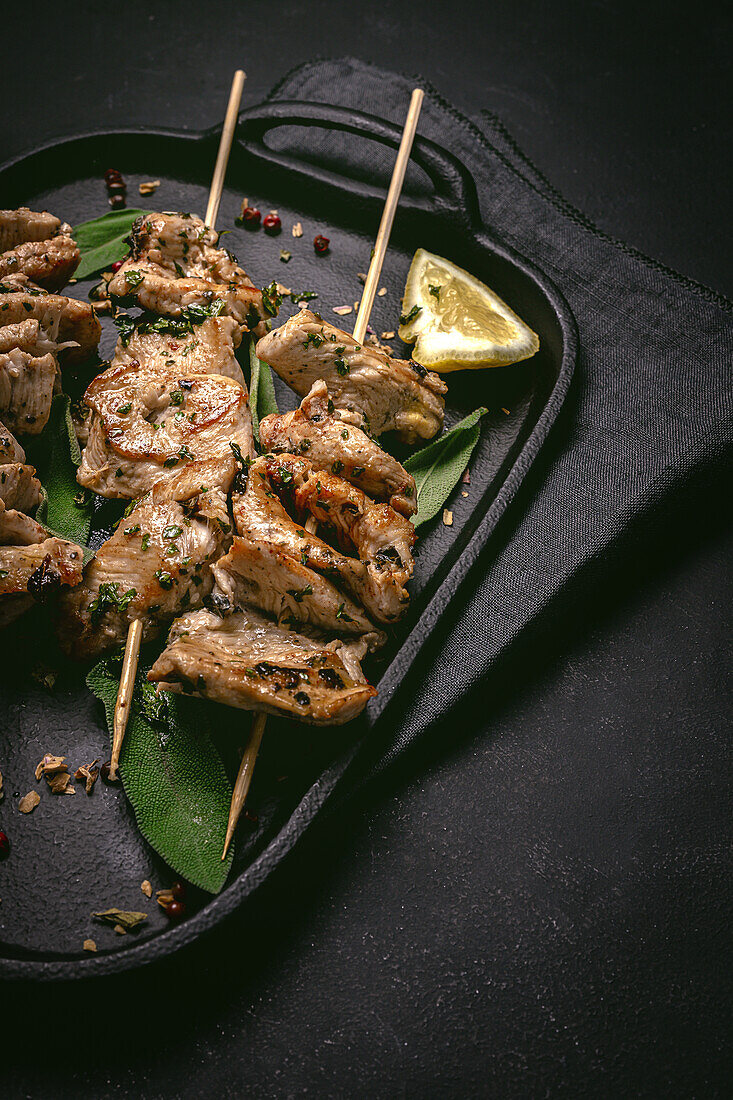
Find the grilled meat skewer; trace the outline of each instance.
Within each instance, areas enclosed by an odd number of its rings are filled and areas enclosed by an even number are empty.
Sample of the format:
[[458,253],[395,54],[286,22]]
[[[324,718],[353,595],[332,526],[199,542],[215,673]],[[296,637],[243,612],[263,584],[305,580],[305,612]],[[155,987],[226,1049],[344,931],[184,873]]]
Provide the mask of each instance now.
[[5,464],[0,464],[0,499],[7,509],[13,509],[21,512],[28,513],[37,506],[40,500],[41,488],[40,482],[36,477],[34,467],[18,462]]
[[203,606],[213,584],[210,567],[220,551],[230,526],[224,497],[220,490],[214,489],[191,500],[185,506],[173,500],[166,500],[164,490],[156,490],[121,521],[114,535],[104,542],[87,568],[82,583],[61,598],[58,625],[59,642],[68,655],[78,659],[91,659],[124,642],[130,623],[136,619],[144,620],[143,640],[150,641],[181,612]]
[[44,601],[63,587],[78,584],[82,576],[83,552],[80,547],[69,541],[49,536],[45,528],[30,517],[12,508],[6,508],[4,502],[0,500],[0,627],[12,622],[37,600]]
[[[395,621],[403,614],[409,598],[404,586],[413,569],[411,549],[415,537],[412,525],[386,505],[375,504],[365,494],[334,475],[316,471],[310,462],[291,455],[260,458],[250,467],[246,489],[241,491],[238,483],[233,494],[232,503],[236,531],[247,543],[280,553],[344,588],[356,602],[361,604],[374,621],[384,623]],[[295,505],[298,513],[327,518],[320,530],[334,530],[345,552],[338,551],[290,517],[277,494],[278,490]]]
[[312,725],[339,725],[356,717],[376,691],[363,680],[358,663],[365,650],[364,642],[348,643],[311,637],[277,625],[248,608],[223,618],[204,610],[185,615],[174,623],[166,648],[153,666],[148,679],[158,684],[160,690],[198,695],[233,707],[289,716]]
[[45,331],[64,348],[59,352],[62,363],[76,366],[96,352],[101,334],[101,327],[91,304],[46,291],[36,286],[25,275],[7,275],[0,282],[0,326],[11,326],[30,319],[36,319]]
[[361,489],[373,499],[387,502],[397,511],[408,517],[416,512],[416,495],[414,479],[399,462],[386,452],[369,436],[358,427],[345,425],[335,412],[325,382],[319,378],[295,411],[283,414],[270,414],[259,423],[260,444],[269,452],[303,453],[317,469],[334,472]]
[[27,241],[0,255],[0,280],[7,276],[20,273],[24,275],[36,285],[51,291],[58,291],[67,284],[80,262],[80,251],[75,241],[69,236],[61,235],[48,240],[36,241]]
[[262,304],[262,294],[228,252],[217,248],[218,234],[193,214],[156,213],[147,215],[136,222],[130,235],[131,253],[109,283],[108,289],[111,296],[122,303],[134,303],[159,315],[179,317],[192,307],[209,307],[215,302],[245,330],[255,328],[267,314]]
[[306,396],[317,379],[324,379],[335,410],[345,425],[354,425],[375,436],[394,430],[405,443],[432,438],[443,426],[445,384],[438,376],[413,363],[392,358],[382,351],[359,342],[346,332],[332,326],[311,310],[303,309],[284,324],[261,338],[257,345],[257,356],[269,364],[282,379],[302,397]]
[[72,228],[47,211],[37,212],[24,207],[0,210],[0,254],[27,242],[38,242],[45,241],[58,235],[70,233]]

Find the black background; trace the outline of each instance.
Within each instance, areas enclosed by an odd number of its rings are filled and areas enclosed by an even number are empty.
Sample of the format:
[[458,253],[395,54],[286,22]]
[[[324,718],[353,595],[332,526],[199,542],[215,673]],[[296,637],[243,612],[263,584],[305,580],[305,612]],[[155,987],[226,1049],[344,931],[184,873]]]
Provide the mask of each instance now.
[[[4,988],[0,1056],[0,1088],[6,1096],[367,1096],[724,1095],[730,1078],[729,834],[724,834],[730,775],[724,665],[730,595],[725,506],[700,486],[694,519],[671,508],[587,604],[533,631],[453,719],[344,811],[318,825],[243,910],[204,942],[154,969],[83,985]],[[604,3],[389,3],[128,3],[25,6],[2,12],[4,105],[0,118],[0,160],[65,132],[125,125],[209,127],[220,117],[233,68],[247,69],[246,98],[256,103],[286,70],[304,60],[347,53],[428,78],[467,115],[493,109],[552,182],[603,229],[721,292],[733,292],[726,229],[730,204],[729,25],[720,6]]]

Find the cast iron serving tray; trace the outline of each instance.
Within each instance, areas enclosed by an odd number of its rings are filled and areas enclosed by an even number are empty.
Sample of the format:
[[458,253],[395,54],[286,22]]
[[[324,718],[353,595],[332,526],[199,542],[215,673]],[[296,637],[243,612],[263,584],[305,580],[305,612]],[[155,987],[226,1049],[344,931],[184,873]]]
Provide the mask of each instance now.
[[[562,297],[543,274],[497,240],[481,223],[474,184],[466,168],[449,152],[417,137],[381,281],[389,293],[376,299],[371,322],[375,331],[396,330],[407,269],[418,246],[448,257],[493,287],[541,337],[541,351],[532,359],[513,367],[448,375],[447,428],[481,404],[489,408],[470,467],[470,485],[460,484],[452,496],[453,527],[435,521],[420,530],[410,612],[372,673],[379,692],[357,723],[328,732],[270,719],[247,806],[258,819],[240,826],[230,882],[216,898],[189,890],[188,919],[174,927],[139,892],[143,878],[162,889],[175,877],[141,839],[122,789],[97,784],[92,797],[46,798],[32,815],[18,814],[17,799],[35,786],[33,770],[44,751],[66,754],[73,765],[110,754],[101,707],[84,686],[85,669],[62,663],[45,619],[12,627],[0,640],[0,768],[5,778],[5,799],[0,805],[0,826],[11,836],[12,853],[0,866],[0,977],[61,980],[135,967],[171,953],[217,924],[253,891],[319,812],[394,693],[513,497],[549,431],[570,385],[576,350],[575,324]],[[335,323],[352,322],[331,310],[361,297],[357,272],[366,272],[400,130],[374,117],[325,105],[279,101],[242,112],[217,226],[258,286],[276,279],[291,288],[318,292],[314,307]],[[117,167],[127,179],[130,206],[203,212],[218,142],[219,128],[200,133],[149,130],[89,134],[57,141],[0,168],[0,207],[48,208],[74,225],[106,212],[103,172]],[[279,238],[237,229],[233,223],[244,195],[263,210],[277,209],[284,225]],[[113,906],[150,912],[140,934],[121,936],[91,921],[91,912]],[[345,176],[343,149],[369,151],[354,171]],[[330,255],[317,256],[310,242],[321,231],[331,239]],[[105,319],[102,355],[111,355],[117,333]],[[138,183],[161,179],[156,195],[138,200]],[[277,380],[280,408],[294,408],[295,396]],[[238,746],[221,746],[234,771]],[[97,940],[97,955],[81,950],[86,937]],[[90,281],[70,288],[73,295],[86,298]],[[289,229],[298,220],[304,237],[294,240]],[[242,742],[252,718],[242,711]],[[287,299],[278,323],[296,308]],[[289,264],[280,262],[281,248],[293,252]],[[49,688],[48,667],[57,675]]]

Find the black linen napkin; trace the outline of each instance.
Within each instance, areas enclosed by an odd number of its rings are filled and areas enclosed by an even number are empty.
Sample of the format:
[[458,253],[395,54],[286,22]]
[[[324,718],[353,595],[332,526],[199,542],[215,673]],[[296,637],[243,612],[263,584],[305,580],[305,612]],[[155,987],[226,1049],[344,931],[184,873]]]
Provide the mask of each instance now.
[[[442,620],[440,641],[429,649],[431,660],[414,673],[351,768],[351,785],[381,770],[430,727],[440,723],[534,621],[567,611],[568,602],[590,598],[614,559],[634,551],[626,536],[652,530],[667,502],[705,480],[721,479],[727,466],[731,401],[731,302],[599,232],[559,194],[520,151],[497,118],[485,113],[481,128],[463,116],[420,79],[412,80],[348,58],[307,63],[287,75],[274,89],[270,98],[324,102],[365,111],[402,125],[413,84],[427,88],[418,132],[454,153],[471,170],[478,192],[483,220],[488,229],[547,273],[567,299],[579,329],[579,356],[571,394],[546,447],[472,573],[458,611]],[[391,151],[331,134],[316,155],[321,162],[348,165],[353,175],[387,184],[393,158]],[[419,174],[411,167],[405,187],[420,190]]]

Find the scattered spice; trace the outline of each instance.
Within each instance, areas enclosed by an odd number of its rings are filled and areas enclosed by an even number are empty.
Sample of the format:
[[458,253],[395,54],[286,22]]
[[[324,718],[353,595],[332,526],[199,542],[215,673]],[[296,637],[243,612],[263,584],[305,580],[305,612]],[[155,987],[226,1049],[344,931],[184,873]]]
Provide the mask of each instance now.
[[381,339],[393,339],[395,336],[395,331],[391,330],[386,330],[381,333]]
[[303,236],[303,228],[301,222],[297,221],[292,227],[291,231],[293,238],[299,238]]
[[103,782],[107,785],[115,785],[119,783],[119,779],[116,777],[111,779],[111,761],[107,761],[102,766],[100,770],[100,775]]
[[152,885],[149,880],[145,879],[141,884],[141,890],[146,897],[151,898],[153,891]]
[[383,287],[378,290],[377,295],[377,296],[382,297],[386,295],[387,293],[387,287]]
[[139,191],[140,195],[145,196],[155,192],[161,184],[161,180],[157,179],[155,180],[141,182],[139,186]]
[[442,521],[445,526],[449,527],[453,525],[453,512],[447,509],[443,509],[443,519]]
[[52,794],[59,795],[76,795],[75,787],[71,786],[71,775],[66,771],[63,772],[59,772],[51,776],[46,776],[47,783]]
[[333,312],[339,315],[343,316],[352,313],[352,306],[346,305],[341,306],[333,307]]
[[507,409],[503,407],[502,406],[501,411],[507,415],[510,415],[510,410]]
[[282,225],[281,220],[277,214],[277,212],[271,211],[262,221],[262,225],[266,232],[272,235],[276,235],[281,231]]
[[112,925],[116,931],[121,928],[123,933],[133,930],[148,919],[145,913],[133,911],[126,911],[116,908],[111,908],[105,911],[97,912],[91,914],[94,918],[104,923]]
[[76,780],[84,780],[86,793],[90,795],[99,776],[99,761],[98,758],[89,764],[80,766],[75,773]]
[[46,753],[41,759],[35,770],[35,777],[38,782],[42,777],[55,774],[60,771],[69,771],[65,763],[66,756],[56,756],[52,754]]
[[463,491],[462,490],[461,495],[463,498],[467,498],[469,494],[465,491]]
[[27,814],[32,812],[40,802],[40,795],[35,791],[31,791],[20,799],[19,804],[19,809],[21,813]]
[[97,947],[96,942],[92,939],[86,939],[83,943],[83,950],[90,952],[97,952]]
[[314,249],[318,254],[323,254],[329,250],[330,243],[330,239],[319,233],[314,239],[313,243]]
[[156,899],[168,918],[174,921],[180,920],[185,914],[185,902],[182,900],[185,895],[185,887],[183,883],[178,882],[170,889],[157,891]]
[[113,208],[122,208],[126,206],[126,185],[121,173],[116,169],[110,168],[105,171],[104,176],[108,197],[109,205]]
[[248,198],[244,198],[241,205],[240,214],[235,220],[235,224],[239,226],[243,226],[248,229],[256,229],[260,223],[261,217],[261,213],[258,208],[250,206]]
[[366,273],[361,272],[357,272],[357,277],[359,281],[363,286],[365,282],[367,277]]
[[470,484],[471,479],[470,476],[470,471],[467,467],[461,478],[462,483],[466,484]]
[[292,253],[289,251],[284,249],[280,251],[280,261],[284,263],[288,263],[292,257]]

